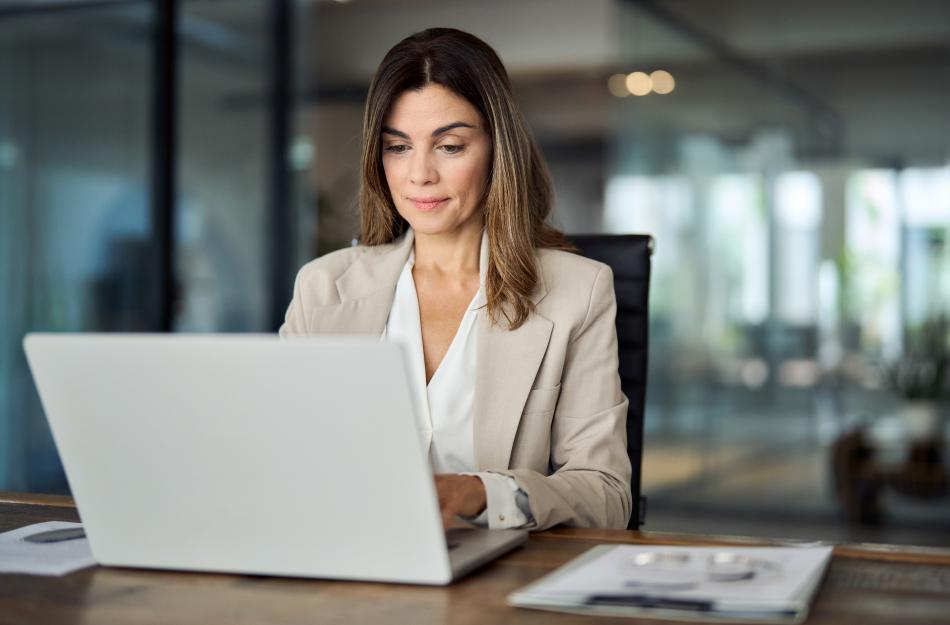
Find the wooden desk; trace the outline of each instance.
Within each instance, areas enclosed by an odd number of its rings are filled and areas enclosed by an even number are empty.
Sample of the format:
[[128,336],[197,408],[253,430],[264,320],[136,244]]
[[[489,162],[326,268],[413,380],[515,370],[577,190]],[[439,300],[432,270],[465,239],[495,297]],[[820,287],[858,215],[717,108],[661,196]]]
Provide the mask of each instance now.
[[[87,624],[251,624],[334,623],[384,625],[396,624],[423,625],[431,623],[568,625],[572,624],[669,623],[665,621],[573,616],[507,607],[504,597],[598,543],[683,544],[772,544],[764,540],[619,531],[559,529],[533,535],[527,545],[447,588],[214,574],[183,573],[95,567],[60,578],[0,574],[0,625],[14,625],[78,623]],[[842,545],[837,548],[831,565],[807,624],[905,625],[950,623],[950,550]],[[0,493],[0,532],[31,523],[53,520],[79,520],[70,498]]]

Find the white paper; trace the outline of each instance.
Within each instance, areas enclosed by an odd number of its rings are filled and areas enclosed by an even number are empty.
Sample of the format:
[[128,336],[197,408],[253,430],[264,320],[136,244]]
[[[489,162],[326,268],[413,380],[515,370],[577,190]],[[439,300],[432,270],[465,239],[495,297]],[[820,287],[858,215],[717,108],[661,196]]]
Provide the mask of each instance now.
[[52,521],[30,525],[0,534],[0,573],[14,573],[61,576],[96,564],[86,537],[49,543],[37,543],[24,541],[25,537],[45,531],[81,527],[80,523]]
[[[526,590],[533,597],[557,601],[581,601],[594,595],[642,595],[683,600],[710,601],[718,611],[757,609],[766,610],[796,609],[806,604],[817,577],[821,574],[831,554],[831,547],[688,547],[620,545],[585,563],[539,583]],[[756,572],[751,578],[734,581],[713,581],[709,574],[709,557],[715,554],[729,554],[756,563],[750,566]],[[689,556],[668,566],[647,565],[639,566],[635,564],[638,554],[665,554],[671,561],[679,554]]]

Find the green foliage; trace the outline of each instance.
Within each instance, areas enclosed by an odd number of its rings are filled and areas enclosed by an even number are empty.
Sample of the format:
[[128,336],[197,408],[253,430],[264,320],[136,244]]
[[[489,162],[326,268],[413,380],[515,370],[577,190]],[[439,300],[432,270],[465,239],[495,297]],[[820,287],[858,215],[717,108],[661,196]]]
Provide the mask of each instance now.
[[948,358],[947,338],[950,331],[950,322],[946,316],[940,315],[906,331],[904,355],[888,368],[888,374],[892,387],[905,398],[913,400],[939,398],[945,389],[945,383]]

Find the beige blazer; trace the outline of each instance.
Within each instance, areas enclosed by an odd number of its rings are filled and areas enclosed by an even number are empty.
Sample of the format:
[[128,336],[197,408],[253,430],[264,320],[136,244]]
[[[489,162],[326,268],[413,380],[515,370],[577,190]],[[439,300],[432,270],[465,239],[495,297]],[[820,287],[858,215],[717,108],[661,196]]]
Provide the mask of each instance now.
[[[625,528],[631,511],[631,469],[626,450],[625,419],[629,402],[620,390],[612,271],[607,265],[564,251],[536,250],[541,276],[532,299],[537,309],[520,328],[510,331],[504,321],[492,326],[487,314],[478,316],[474,432],[474,451],[478,470],[511,475],[528,496],[537,530],[560,524],[582,527]],[[310,262],[299,271],[281,336],[335,333],[381,335],[388,318],[396,284],[413,244],[412,230],[392,244],[341,249]]]

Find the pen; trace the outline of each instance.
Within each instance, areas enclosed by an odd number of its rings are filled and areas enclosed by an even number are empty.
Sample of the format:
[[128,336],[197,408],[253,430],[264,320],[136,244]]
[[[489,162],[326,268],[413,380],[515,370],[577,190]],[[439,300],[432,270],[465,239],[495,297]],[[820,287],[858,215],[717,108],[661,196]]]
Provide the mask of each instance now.
[[712,601],[702,600],[668,598],[641,594],[615,594],[611,595],[594,595],[587,598],[587,605],[628,606],[646,608],[656,608],[698,611],[711,611],[713,607]]
[[73,528],[68,528],[44,531],[34,534],[29,535],[23,538],[24,541],[38,543],[50,543],[61,542],[85,537],[85,533],[82,527],[75,527]]

